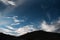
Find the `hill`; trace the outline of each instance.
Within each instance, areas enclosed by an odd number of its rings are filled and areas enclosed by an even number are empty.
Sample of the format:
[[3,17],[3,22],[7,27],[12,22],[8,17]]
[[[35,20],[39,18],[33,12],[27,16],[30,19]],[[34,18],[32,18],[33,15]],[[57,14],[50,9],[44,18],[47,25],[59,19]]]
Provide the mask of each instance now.
[[0,40],[59,40],[60,38],[60,34],[56,33],[52,33],[43,31],[37,31],[33,32],[26,34],[22,36],[16,37],[7,35],[0,33]]

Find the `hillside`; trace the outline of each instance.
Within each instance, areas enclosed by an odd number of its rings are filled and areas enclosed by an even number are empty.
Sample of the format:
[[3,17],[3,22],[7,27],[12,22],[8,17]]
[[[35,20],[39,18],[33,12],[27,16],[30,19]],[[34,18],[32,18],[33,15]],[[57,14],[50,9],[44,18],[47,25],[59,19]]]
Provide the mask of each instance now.
[[0,33],[0,40],[59,40],[60,38],[60,34],[56,33],[52,33],[41,31],[37,31],[33,32],[26,34],[22,36],[16,37],[11,36]]

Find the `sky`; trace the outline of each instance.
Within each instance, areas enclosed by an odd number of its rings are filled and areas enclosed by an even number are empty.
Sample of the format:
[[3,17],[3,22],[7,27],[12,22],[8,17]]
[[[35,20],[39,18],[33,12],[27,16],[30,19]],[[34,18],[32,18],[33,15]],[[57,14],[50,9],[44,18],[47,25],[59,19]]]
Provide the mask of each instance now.
[[[27,33],[39,30],[42,30],[48,32],[53,32],[60,33],[60,0],[10,0],[12,1],[8,0],[1,0],[0,3],[0,27],[1,31],[0,32],[6,34],[13,35],[14,36],[18,36],[23,35]],[[22,31],[21,32],[21,30],[22,30]]]

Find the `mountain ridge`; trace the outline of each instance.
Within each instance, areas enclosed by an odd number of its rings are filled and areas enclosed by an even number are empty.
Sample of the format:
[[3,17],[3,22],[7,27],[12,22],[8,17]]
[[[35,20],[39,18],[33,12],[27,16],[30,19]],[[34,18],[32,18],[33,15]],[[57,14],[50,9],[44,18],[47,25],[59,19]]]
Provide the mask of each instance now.
[[53,40],[51,39],[55,40],[59,40],[60,38],[60,34],[59,33],[55,33],[47,32],[39,30],[40,31],[36,31],[29,33],[26,34],[18,37],[11,36],[0,33],[0,40]]

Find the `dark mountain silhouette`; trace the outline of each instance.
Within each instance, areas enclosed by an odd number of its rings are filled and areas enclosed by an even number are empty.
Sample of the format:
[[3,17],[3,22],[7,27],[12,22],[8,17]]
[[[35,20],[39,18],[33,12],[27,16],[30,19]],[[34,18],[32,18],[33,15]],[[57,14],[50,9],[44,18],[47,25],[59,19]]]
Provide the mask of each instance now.
[[0,40],[60,40],[60,34],[56,33],[53,33],[41,31],[36,31],[34,32],[33,32],[26,34],[22,36],[16,37],[7,35],[0,33]]

